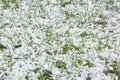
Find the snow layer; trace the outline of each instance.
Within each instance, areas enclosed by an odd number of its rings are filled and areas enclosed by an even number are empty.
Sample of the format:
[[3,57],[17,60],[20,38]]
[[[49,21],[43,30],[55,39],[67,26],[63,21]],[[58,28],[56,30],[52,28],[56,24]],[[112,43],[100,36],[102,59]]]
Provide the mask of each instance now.
[[60,0],[16,0],[12,2],[12,0],[8,0],[8,2],[4,3],[4,0],[0,0],[0,43],[5,46],[5,50],[0,44],[0,80],[120,80],[120,22],[120,1],[118,0]]

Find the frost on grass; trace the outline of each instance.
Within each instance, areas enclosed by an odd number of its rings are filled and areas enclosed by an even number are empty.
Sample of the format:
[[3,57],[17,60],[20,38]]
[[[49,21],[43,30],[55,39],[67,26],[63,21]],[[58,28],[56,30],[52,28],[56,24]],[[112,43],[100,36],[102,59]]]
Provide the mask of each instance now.
[[15,80],[13,79],[20,80],[120,80],[120,49],[119,51],[120,43],[120,0],[0,0],[0,80]]

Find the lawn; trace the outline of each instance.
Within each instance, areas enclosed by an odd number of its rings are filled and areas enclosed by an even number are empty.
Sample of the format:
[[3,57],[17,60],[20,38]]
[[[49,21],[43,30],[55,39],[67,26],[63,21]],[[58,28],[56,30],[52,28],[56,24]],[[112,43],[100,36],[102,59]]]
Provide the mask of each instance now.
[[0,80],[120,80],[120,0],[0,0]]

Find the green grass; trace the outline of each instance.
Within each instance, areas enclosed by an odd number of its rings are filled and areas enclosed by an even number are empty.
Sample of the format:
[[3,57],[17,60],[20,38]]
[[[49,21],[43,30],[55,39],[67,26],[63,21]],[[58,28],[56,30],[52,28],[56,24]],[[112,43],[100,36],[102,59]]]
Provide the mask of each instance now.
[[54,80],[52,76],[52,72],[48,70],[43,70],[43,73],[38,76],[38,80]]
[[106,21],[102,21],[98,20],[100,21],[94,21],[93,23],[97,25],[103,25],[101,26],[105,27],[107,26],[107,22]]
[[0,50],[6,49],[6,47],[2,44],[0,42]]
[[85,37],[89,35],[86,31],[82,33],[81,32],[81,37]]
[[19,8],[19,2],[18,4],[16,0],[1,0],[1,1],[4,5],[5,9],[6,8],[12,7],[9,5],[14,4],[15,6],[15,8]]
[[88,60],[86,60],[86,64],[85,62],[84,66],[93,67],[95,65]]
[[109,74],[113,74],[117,75],[118,79],[119,80],[120,80],[120,62],[116,61],[114,61],[111,65],[111,67],[114,69],[112,70],[109,69],[105,71],[106,76],[107,75]]
[[66,67],[66,63],[62,61],[56,61],[55,65],[57,68],[68,69]]
[[67,1],[69,2],[62,2],[61,6],[64,7],[69,4],[71,4],[71,1]]
[[75,44],[70,40],[66,42],[67,43],[63,45],[62,50],[63,48],[62,54],[66,54],[71,50],[72,51],[81,49],[80,48],[80,47],[75,45]]
[[66,16],[66,20],[69,20],[71,18],[76,16],[72,13],[67,11],[64,11],[64,13]]
[[[102,0],[98,1],[98,0],[91,1],[91,3],[95,5],[94,6],[90,6],[92,5],[86,1],[82,0],[72,0],[66,1],[62,0],[54,2],[50,1],[39,0],[21,1],[21,3],[18,3],[19,0],[0,0],[3,4],[2,9],[0,11],[4,13],[0,13],[0,21],[4,22],[4,19],[6,22],[1,24],[0,27],[0,42],[1,40],[0,47],[0,51],[2,55],[4,55],[3,59],[1,59],[1,62],[6,62],[7,68],[3,66],[0,67],[0,69],[4,72],[8,69],[10,69],[10,75],[6,76],[7,77],[11,77],[11,73],[12,74],[16,75],[12,70],[18,62],[19,61],[23,62],[24,66],[20,64],[20,67],[26,67],[25,62],[30,61],[30,65],[33,64],[37,67],[40,66],[40,67],[29,71],[29,69],[25,71],[31,72],[27,74],[23,77],[27,80],[31,79],[31,73],[36,74],[38,75],[33,77],[35,77],[39,80],[53,80],[57,80],[57,77],[67,78],[69,78],[64,80],[73,80],[77,77],[80,77],[82,70],[85,71],[91,69],[90,73],[94,72],[99,75],[99,74],[103,74],[107,76],[107,77],[111,77],[108,75],[111,74],[118,76],[118,80],[120,80],[120,63],[115,61],[116,62],[110,63],[111,62],[112,62],[111,58],[107,57],[107,55],[113,56],[109,53],[107,52],[111,51],[116,52],[115,54],[119,55],[119,48],[118,50],[119,42],[119,34],[117,30],[110,30],[112,31],[106,30],[110,28],[115,28],[119,30],[118,26],[118,22],[120,21],[116,16],[120,14],[119,10],[120,10],[119,6],[113,4],[116,2],[113,0],[105,0],[107,1]],[[98,70],[94,71],[95,70],[91,68],[97,68],[101,66],[96,66],[95,61],[98,59],[101,63],[102,62],[106,64],[98,63],[99,64],[105,67],[110,64],[112,65],[110,65],[113,69],[114,70],[109,69],[104,72],[98,72]],[[56,76],[57,74],[53,75],[55,74],[51,71],[46,69],[45,68],[47,64],[50,69],[52,64],[58,71],[58,73],[62,73],[60,75]],[[86,80],[92,80],[91,75],[90,77],[88,72],[84,78]],[[28,11],[27,13],[24,9],[23,10],[24,6],[26,7],[27,6]],[[15,56],[10,54],[17,54],[18,53],[17,58],[13,58]],[[24,56],[27,52],[29,56]],[[110,13],[106,14],[107,10],[109,12],[110,10]],[[93,57],[97,59],[93,61]],[[18,31],[20,30],[24,32],[23,33]],[[15,25],[19,23],[18,27]],[[24,5],[21,5],[22,1]],[[23,13],[19,14],[19,11]],[[7,23],[8,20],[11,23]],[[24,47],[22,43],[26,43],[24,45]],[[73,8],[69,8],[69,6],[71,7]],[[1,42],[5,42],[5,44],[3,43]],[[41,60],[43,61],[45,62],[41,62]],[[115,41],[112,40],[115,39]],[[17,28],[18,30],[15,29]],[[39,43],[36,42],[38,41]],[[24,48],[25,45],[25,50]],[[19,50],[21,51],[16,51]],[[0,80],[2,79],[1,77]]]
[[18,48],[22,46],[20,39],[14,46],[14,48]]

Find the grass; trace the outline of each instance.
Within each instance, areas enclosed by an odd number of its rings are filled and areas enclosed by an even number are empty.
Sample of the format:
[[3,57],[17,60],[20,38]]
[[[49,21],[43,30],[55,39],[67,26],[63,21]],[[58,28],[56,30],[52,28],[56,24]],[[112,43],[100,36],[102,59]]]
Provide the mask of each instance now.
[[95,21],[94,24],[99,25],[103,25],[101,26],[105,27],[107,26],[107,22],[105,21]]
[[88,60],[86,60],[86,64],[85,62],[84,66],[93,67],[95,65]]
[[14,48],[18,48],[22,46],[21,43],[20,39],[17,43],[17,44],[14,45]]
[[[89,0],[69,0],[65,1],[63,0],[57,1],[59,0],[51,1],[53,0],[48,1],[40,0],[20,0],[22,1],[16,0],[0,0],[0,40],[0,80],[12,80],[17,78],[24,80],[91,80],[95,79],[100,80],[104,79],[105,80],[120,80],[120,73],[119,68],[120,66],[118,61],[120,60],[119,51],[119,37],[120,39],[119,32],[119,9],[120,11],[119,5],[119,1],[109,0],[103,1],[105,0],[93,0],[95,1]],[[111,68],[107,67],[110,66]]]
[[62,2],[61,6],[64,7],[67,5],[71,4],[71,1],[67,1],[69,2]]
[[43,70],[43,74],[42,74],[38,76],[38,80],[54,80],[52,77],[52,72],[48,70]]
[[81,37],[85,37],[89,35],[89,33],[88,35],[86,31],[82,33],[81,32]]
[[5,8],[9,8],[11,4],[14,4],[15,6],[15,8],[19,8],[19,5],[16,0],[1,0],[2,4],[3,3]]
[[120,78],[120,63],[116,61],[114,61],[112,65],[111,63],[111,68],[112,66],[113,70],[111,70],[108,68],[109,69],[105,71],[105,74],[109,75],[107,74],[113,74],[117,75],[118,79],[119,80]]
[[64,12],[64,13],[66,16],[66,20],[70,19],[71,18],[76,16],[74,14],[67,11]]
[[66,69],[66,63],[62,61],[56,61],[56,62],[55,66],[59,68]]
[[6,49],[6,47],[2,44],[0,42],[0,50]]
[[62,54],[66,54],[70,51],[68,50],[79,50],[80,48],[80,47],[75,45],[71,40],[67,40],[69,41],[64,45],[63,44],[62,50],[63,48]]

